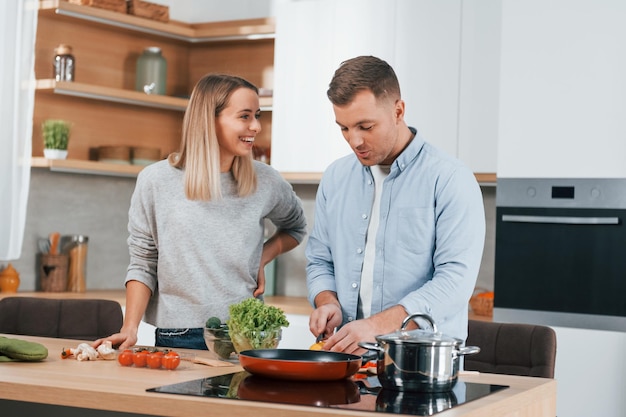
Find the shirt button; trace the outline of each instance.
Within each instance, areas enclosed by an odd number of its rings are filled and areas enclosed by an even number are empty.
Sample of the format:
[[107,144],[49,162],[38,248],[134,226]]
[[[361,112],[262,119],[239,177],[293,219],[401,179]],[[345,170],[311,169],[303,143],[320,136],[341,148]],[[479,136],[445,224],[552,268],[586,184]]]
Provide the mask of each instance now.
[[368,215],[367,217],[367,214],[362,214],[362,218],[365,219],[367,219]]
[[368,182],[368,185],[372,185],[372,180],[368,180],[367,184]]
[[360,248],[358,248],[356,252],[359,254],[360,254],[364,251]]
[[357,288],[358,284],[355,282],[354,282],[351,284],[352,288]]
[[348,321],[352,321],[355,319],[351,316],[349,316],[348,319]]

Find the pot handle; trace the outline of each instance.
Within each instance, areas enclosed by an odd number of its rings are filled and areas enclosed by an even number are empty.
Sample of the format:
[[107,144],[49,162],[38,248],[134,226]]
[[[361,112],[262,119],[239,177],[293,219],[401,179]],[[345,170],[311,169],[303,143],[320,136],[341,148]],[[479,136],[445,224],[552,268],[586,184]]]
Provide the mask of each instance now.
[[362,348],[372,351],[377,351],[375,352],[383,353],[385,352],[383,348],[379,345],[377,343],[363,342],[359,342],[358,345]]
[[457,356],[470,355],[479,353],[481,351],[480,347],[474,346],[466,346],[461,348],[456,352]]
[[428,315],[423,313],[415,313],[410,315],[404,319],[401,326],[401,330],[405,330],[406,326],[409,324],[412,319],[417,318],[422,318],[429,322],[432,327],[433,332],[437,334],[437,327],[434,321],[431,316]]

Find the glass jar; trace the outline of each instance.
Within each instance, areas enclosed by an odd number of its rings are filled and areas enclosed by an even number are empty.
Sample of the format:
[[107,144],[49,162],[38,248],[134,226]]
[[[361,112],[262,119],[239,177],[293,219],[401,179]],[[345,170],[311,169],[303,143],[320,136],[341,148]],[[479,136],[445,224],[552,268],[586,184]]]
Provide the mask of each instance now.
[[72,53],[72,49],[69,45],[61,44],[55,49],[55,55],[53,63],[53,69],[56,82],[57,81],[67,81],[71,82],[74,81],[75,63],[75,59]]
[[86,275],[88,240],[88,237],[83,235],[72,235],[70,241],[64,249],[69,256],[69,262],[67,282],[67,291],[72,292],[86,292]]
[[166,95],[166,85],[167,63],[159,47],[147,47],[137,60],[135,90],[150,94],[155,94]]

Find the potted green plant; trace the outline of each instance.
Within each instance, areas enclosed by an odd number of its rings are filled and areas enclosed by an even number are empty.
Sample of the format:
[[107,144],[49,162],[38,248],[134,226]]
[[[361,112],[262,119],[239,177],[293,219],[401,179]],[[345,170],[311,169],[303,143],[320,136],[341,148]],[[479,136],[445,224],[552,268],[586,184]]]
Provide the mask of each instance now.
[[67,156],[67,151],[71,124],[67,121],[56,119],[47,119],[42,124],[42,131],[44,146],[44,156],[49,159],[65,159]]

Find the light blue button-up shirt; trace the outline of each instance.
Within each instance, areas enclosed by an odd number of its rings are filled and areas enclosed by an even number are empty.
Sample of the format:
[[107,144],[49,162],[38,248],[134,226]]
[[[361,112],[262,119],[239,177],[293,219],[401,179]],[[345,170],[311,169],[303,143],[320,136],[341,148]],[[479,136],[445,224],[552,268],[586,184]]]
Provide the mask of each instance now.
[[[380,208],[379,228],[376,237],[373,290],[371,315],[399,304],[410,313],[426,313],[431,315],[442,333],[465,340],[467,333],[468,301],[474,289],[482,256],[485,232],[485,218],[481,192],[473,173],[458,160],[433,147],[416,134],[412,141],[392,164],[390,173],[383,184]],[[306,248],[308,297],[312,305],[317,294],[325,290],[336,292],[343,311],[343,324],[358,318],[357,313],[361,272],[364,259],[367,231],[374,198],[374,181],[369,167],[363,166],[353,154],[336,161],[328,167],[319,185],[316,200],[314,225]]]

